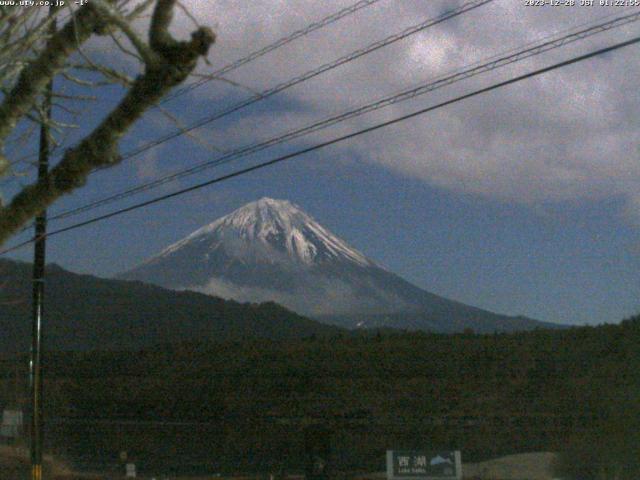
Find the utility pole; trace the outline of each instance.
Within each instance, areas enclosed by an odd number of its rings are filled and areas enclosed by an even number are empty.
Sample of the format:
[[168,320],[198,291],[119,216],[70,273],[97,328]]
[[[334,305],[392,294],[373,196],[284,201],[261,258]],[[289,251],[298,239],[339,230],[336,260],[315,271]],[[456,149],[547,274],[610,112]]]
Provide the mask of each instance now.
[[14,363],[14,382],[15,408],[21,411],[23,403],[24,397],[21,398],[19,391],[19,356]]
[[[43,436],[43,414],[42,409],[43,385],[41,368],[42,350],[42,329],[45,265],[46,239],[46,210],[42,210],[35,219],[35,236],[33,274],[32,318],[32,340],[30,364],[30,391],[31,395],[30,438],[31,480],[42,480]],[[52,111],[52,101],[53,79],[51,79],[45,88],[42,109],[43,118],[40,128],[38,174],[38,182],[45,181],[49,171],[49,145],[50,127],[49,123]],[[49,33],[54,34],[56,30],[56,21],[52,18]],[[52,4],[49,11],[50,16],[54,16],[54,8]]]

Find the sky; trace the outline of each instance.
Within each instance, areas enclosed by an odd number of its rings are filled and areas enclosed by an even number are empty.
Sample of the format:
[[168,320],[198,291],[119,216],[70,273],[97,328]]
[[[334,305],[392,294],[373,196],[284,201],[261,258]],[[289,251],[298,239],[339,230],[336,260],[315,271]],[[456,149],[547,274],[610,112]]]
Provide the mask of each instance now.
[[[291,200],[340,237],[384,267],[431,292],[492,311],[566,324],[614,323],[640,312],[640,142],[639,46],[635,45],[477,96],[437,110],[243,176],[50,238],[47,259],[73,271],[108,277],[128,269],[205,224],[263,196]],[[348,63],[194,131],[192,136],[168,141],[109,170],[95,173],[83,188],[64,198],[49,213],[53,215],[213,158],[226,151],[260,141],[343,112],[545,39],[638,11],[639,7],[580,6],[527,6],[525,0],[496,0]],[[226,80],[211,81],[149,112],[122,141],[121,151],[125,152],[176,129],[177,122],[186,125],[324,64],[462,5],[458,0],[381,0],[226,74]],[[110,205],[50,224],[50,229],[59,228],[404,115],[539,68],[640,35],[639,21],[490,72],[470,78],[408,101],[399,103]],[[255,2],[184,0],[195,20],[214,29],[218,40],[197,70],[205,75],[349,5],[356,1],[266,0]],[[65,145],[71,145],[97,124],[123,93],[118,87],[97,90],[95,102],[81,108],[77,129],[69,130]],[[136,74],[137,64],[102,38],[85,45],[83,53],[95,60]],[[20,166],[25,173],[0,187],[6,199],[33,177],[27,165]],[[172,27],[174,35],[185,39],[194,27],[191,19],[178,11]],[[35,142],[6,149],[9,158],[28,152]],[[10,257],[30,261],[31,249],[22,249]],[[60,80],[57,88],[74,94],[74,88]],[[10,245],[28,237],[27,232],[12,239]],[[70,115],[58,108],[60,119]]]

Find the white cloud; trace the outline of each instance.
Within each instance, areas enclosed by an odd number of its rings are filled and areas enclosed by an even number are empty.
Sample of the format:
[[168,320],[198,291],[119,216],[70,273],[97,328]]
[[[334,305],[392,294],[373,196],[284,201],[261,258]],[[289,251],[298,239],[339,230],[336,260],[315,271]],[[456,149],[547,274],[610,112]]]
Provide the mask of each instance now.
[[363,312],[378,313],[389,304],[406,305],[407,310],[411,308],[403,299],[394,294],[376,289],[377,298],[364,296],[352,285],[347,282],[333,278],[312,275],[313,283],[316,287],[312,289],[304,288],[290,292],[247,285],[241,285],[219,278],[212,278],[204,286],[192,286],[185,289],[243,302],[259,303],[273,301],[304,315],[317,316],[339,314],[349,314],[355,312]]
[[[621,51],[559,70],[441,110],[354,141],[344,146],[361,158],[385,166],[394,171],[448,189],[527,203],[613,196],[628,196],[631,213],[638,210],[637,193],[640,170],[636,138],[640,122],[640,97],[636,82],[640,75],[637,45]],[[297,109],[242,116],[239,122],[211,136],[234,138],[244,144],[344,110],[494,54],[598,18],[630,12],[626,9],[608,9],[600,7],[526,8],[518,1],[500,0],[351,63],[288,91],[281,96]],[[230,78],[261,90],[425,19],[442,13],[452,2],[384,1],[295,42],[230,74]],[[186,4],[202,23],[216,26],[218,40],[209,57],[215,69],[351,3],[351,0],[327,2],[308,1],[265,0],[258,2],[217,1],[205,3],[187,0]],[[640,29],[635,23],[510,68],[430,95],[427,100],[402,104],[335,128],[332,132],[345,132],[393,117],[513,75],[625,39]],[[211,84],[199,93],[203,98],[217,98],[220,86]],[[183,15],[178,15],[176,27],[183,35],[192,27]],[[328,134],[317,134],[311,138],[316,141]]]

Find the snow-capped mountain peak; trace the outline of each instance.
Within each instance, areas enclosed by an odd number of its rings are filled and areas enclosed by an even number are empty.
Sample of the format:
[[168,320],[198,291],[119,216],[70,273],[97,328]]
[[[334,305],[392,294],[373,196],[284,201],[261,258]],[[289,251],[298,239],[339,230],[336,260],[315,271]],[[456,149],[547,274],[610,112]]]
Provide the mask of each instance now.
[[143,281],[178,290],[191,290],[244,302],[259,302],[274,301],[302,314],[321,318],[352,328],[360,328],[385,325],[400,328],[451,331],[460,331],[466,327],[481,328],[489,332],[520,327],[529,328],[540,324],[531,320],[506,317],[446,299],[423,290],[382,268],[326,229],[296,205],[288,201],[261,198],[199,229],[142,264],[120,275],[122,279]]
[[241,250],[246,253],[244,246],[252,245],[268,256],[272,249],[276,253],[286,253],[290,260],[307,265],[338,260],[353,262],[361,266],[369,266],[374,264],[361,253],[327,230],[296,205],[286,200],[278,200],[265,197],[248,204],[225,216],[197,230],[182,240],[166,248],[158,257],[166,257],[192,243],[212,240],[210,245],[212,249],[223,245],[231,252]]

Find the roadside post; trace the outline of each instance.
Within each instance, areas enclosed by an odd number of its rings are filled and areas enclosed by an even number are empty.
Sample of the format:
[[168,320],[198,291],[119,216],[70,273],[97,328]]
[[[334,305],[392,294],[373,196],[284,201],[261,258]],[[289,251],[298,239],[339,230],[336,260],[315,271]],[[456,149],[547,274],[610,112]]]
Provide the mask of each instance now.
[[133,463],[127,463],[126,466],[126,478],[135,478],[137,477],[136,470],[136,465]]

